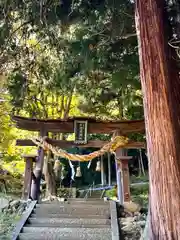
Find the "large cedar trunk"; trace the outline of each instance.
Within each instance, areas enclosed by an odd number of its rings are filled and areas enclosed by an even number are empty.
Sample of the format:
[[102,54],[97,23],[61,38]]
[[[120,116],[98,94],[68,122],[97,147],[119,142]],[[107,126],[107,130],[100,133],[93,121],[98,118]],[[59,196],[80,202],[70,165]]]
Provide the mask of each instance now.
[[136,0],[136,25],[139,45],[140,65],[141,80],[144,97],[144,109],[145,115],[147,143],[149,159],[150,191],[150,209],[149,239],[156,240],[176,240],[180,239],[180,153],[179,155],[180,144],[180,82],[176,65],[176,62],[172,56],[172,50],[168,46],[167,17],[165,17],[165,0]]

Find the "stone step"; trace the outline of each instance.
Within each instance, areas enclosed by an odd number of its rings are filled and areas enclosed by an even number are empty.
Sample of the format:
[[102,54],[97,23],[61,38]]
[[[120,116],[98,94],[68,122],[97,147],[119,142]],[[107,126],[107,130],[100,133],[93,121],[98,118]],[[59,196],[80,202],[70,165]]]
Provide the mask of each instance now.
[[98,198],[98,196],[100,200],[101,195],[99,194],[92,194],[88,196],[89,199]]
[[80,203],[84,203],[87,204],[85,203],[98,204],[104,204],[102,203],[106,204],[107,202],[102,199],[98,198],[91,198],[93,199],[86,198],[88,199],[82,198],[77,198],[73,199],[67,199],[67,201],[63,202],[57,201],[59,200],[49,201],[44,201],[39,204],[41,204],[45,203],[48,204],[59,203],[57,204],[62,203],[66,203],[66,202],[75,204],[78,203],[76,204]]
[[[87,198],[65,198],[67,202],[68,201],[73,201],[71,202],[80,201],[89,201],[89,199]],[[98,201],[103,201],[103,199],[102,199],[96,198],[98,199],[93,199],[93,201],[97,200]]]
[[90,197],[89,195],[89,199],[92,199],[98,196],[91,195]]
[[90,200],[87,198],[88,199],[82,198],[71,198],[67,199],[67,201],[70,201],[74,202],[78,201],[82,201],[82,200],[87,202],[92,201],[105,201],[103,199],[95,198],[97,199]]
[[106,228],[95,228],[97,229],[91,228],[67,228],[47,227],[30,227],[32,226],[26,227],[27,226],[23,227],[23,233],[34,233],[38,234],[39,233],[43,234],[47,233],[51,235],[56,234],[60,234],[58,235],[62,237],[68,234],[70,235],[68,236],[75,236],[73,237],[84,235],[88,236],[88,234],[92,234],[96,233],[98,236],[98,234],[102,234],[102,235],[111,233],[111,229],[108,225]]
[[81,214],[83,213],[76,215],[78,214],[62,214],[54,213],[56,214],[51,213],[49,214],[42,212],[41,212],[37,214],[31,214],[31,217],[34,218],[60,218],[58,219],[65,218],[74,218],[72,219],[80,218],[84,219],[88,217],[90,219],[110,219],[110,214],[104,215],[95,215],[91,214],[87,216],[86,214]]
[[52,224],[52,225],[56,224],[60,226],[61,228],[61,225],[78,225],[96,225],[93,227],[101,227],[98,225],[110,225],[111,223],[112,222],[108,219],[100,219],[78,218],[32,218],[32,217],[28,219],[28,222],[31,224]]
[[94,190],[93,192],[93,190],[90,192],[88,193],[95,194],[102,194],[102,190]]
[[49,234],[48,232],[44,233],[20,233],[19,238],[17,239],[22,240],[108,240],[112,239],[111,234],[112,233],[107,233],[102,235],[100,234],[85,234],[77,235],[73,233],[74,234],[68,233],[64,234],[63,236],[58,233]]
[[49,214],[73,214],[80,215],[78,214],[89,215],[108,215],[110,213],[110,209],[104,208],[84,208],[68,207],[63,206],[61,207],[57,207],[51,208],[43,207],[37,208],[33,210],[36,214],[42,214],[40,213]]
[[102,191],[91,191],[93,192],[89,193],[88,197],[90,197],[94,196],[94,199],[96,196],[97,200],[98,198],[99,200],[102,195]]
[[101,189],[100,191],[96,190],[94,191],[89,192],[92,196],[93,194],[96,195],[101,195],[102,193]]
[[96,204],[98,203],[90,203],[78,202],[74,203],[72,202],[68,203],[70,202],[64,202],[66,203],[61,203],[57,204],[59,203],[45,204],[47,203],[38,204],[37,203],[36,208],[46,207],[47,208],[54,208],[69,207],[67,208],[71,207],[82,208],[80,209],[85,208],[104,208],[108,209],[109,207],[109,203],[103,203],[105,202],[100,203]]
[[96,224],[98,225],[92,224],[78,224],[72,223],[74,224],[68,223],[60,223],[62,224],[56,223],[52,223],[52,222],[50,223],[36,223],[26,224],[26,227],[43,227],[50,228],[48,227],[53,228],[70,228],[68,229],[75,228],[89,228],[87,229],[91,228],[95,229],[95,232],[97,228],[106,228],[111,225],[103,224],[105,225]]

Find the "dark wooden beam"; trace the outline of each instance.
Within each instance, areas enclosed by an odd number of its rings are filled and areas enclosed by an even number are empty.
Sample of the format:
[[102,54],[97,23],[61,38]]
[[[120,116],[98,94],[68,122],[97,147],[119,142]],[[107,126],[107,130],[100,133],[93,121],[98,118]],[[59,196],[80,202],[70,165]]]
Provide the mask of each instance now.
[[[56,120],[48,120],[32,119],[15,116],[13,118],[14,122],[15,121],[17,128],[18,128],[31,131],[39,131],[43,128],[44,129],[48,132],[70,133],[74,133],[74,120],[80,118],[74,118],[68,119],[65,121],[60,119]],[[88,133],[97,133],[101,134],[106,133],[106,134],[111,133],[117,130],[124,134],[132,133],[139,132],[137,133],[143,132],[145,131],[145,127],[144,120],[119,121],[103,121],[90,118],[83,118],[84,120],[88,120]]]
[[[46,141],[54,146],[56,146],[62,148],[80,147],[81,148],[100,148],[104,146],[104,145],[108,143],[108,141],[94,140],[89,141],[88,143],[83,145],[75,144],[74,141],[57,140],[51,139],[48,138]],[[123,148],[132,149],[145,148],[145,143],[141,142],[137,142],[131,141]],[[19,146],[36,146],[33,142],[32,140],[26,139],[19,139],[16,141],[16,145]]]

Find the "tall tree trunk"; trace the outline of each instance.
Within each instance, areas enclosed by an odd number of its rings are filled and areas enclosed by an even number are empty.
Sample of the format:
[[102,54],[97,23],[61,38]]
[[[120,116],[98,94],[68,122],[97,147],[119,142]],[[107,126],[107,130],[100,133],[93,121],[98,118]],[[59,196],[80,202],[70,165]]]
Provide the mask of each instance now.
[[59,188],[60,186],[61,178],[62,166],[59,160],[57,159],[56,158],[53,169],[54,171],[55,178],[56,184],[56,188]]
[[180,145],[180,81],[175,60],[173,60],[172,53],[173,50],[168,48],[167,19],[167,15],[165,18],[165,0],[136,0],[136,23],[139,45],[140,65],[142,89],[144,96],[144,107],[147,136],[147,143],[149,159],[150,191],[150,212],[149,239],[156,240],[176,240],[180,239],[180,155],[179,153]]
[[119,110],[119,117],[122,121],[124,118],[124,108],[123,95],[123,91],[121,86],[121,89],[118,94],[118,100],[117,98]]
[[65,106],[65,109],[63,119],[65,120],[69,117],[69,113],[71,108],[72,99],[74,90],[73,88],[70,94],[67,98],[67,102]]
[[52,162],[49,161],[49,157],[46,156],[44,160],[44,169],[43,169],[45,177],[46,185],[46,195],[47,197],[52,195],[55,196],[56,194],[56,185],[55,176],[53,168],[53,166]]

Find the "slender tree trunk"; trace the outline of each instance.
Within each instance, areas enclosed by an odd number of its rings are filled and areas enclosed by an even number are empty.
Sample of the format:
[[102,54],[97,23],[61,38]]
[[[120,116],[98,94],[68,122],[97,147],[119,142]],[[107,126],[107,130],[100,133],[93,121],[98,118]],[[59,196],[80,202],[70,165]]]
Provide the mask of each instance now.
[[140,66],[142,88],[144,96],[144,107],[146,127],[148,153],[149,157],[150,192],[150,222],[148,232],[150,240],[176,240],[180,239],[180,153],[179,155],[180,144],[180,81],[176,67],[177,63],[173,60],[172,53],[173,50],[169,49],[168,44],[167,29],[165,13],[165,0],[136,0],[136,24],[139,44]]
[[44,172],[46,184],[46,195],[47,197],[51,195],[55,196],[56,194],[56,185],[55,176],[53,168],[53,166],[52,162],[50,162],[48,157],[45,157],[44,162]]
[[56,184],[56,191],[57,193],[57,188],[61,187],[60,186],[61,178],[62,166],[59,160],[56,159],[54,165],[53,169],[54,171],[55,178]]
[[64,115],[63,119],[65,120],[69,117],[69,113],[71,108],[72,99],[74,90],[73,88],[70,94],[67,99],[67,103],[65,108]]
[[124,118],[124,110],[123,95],[122,93],[123,91],[121,86],[121,90],[119,92],[117,102],[118,100],[119,112],[119,117],[122,121]]

